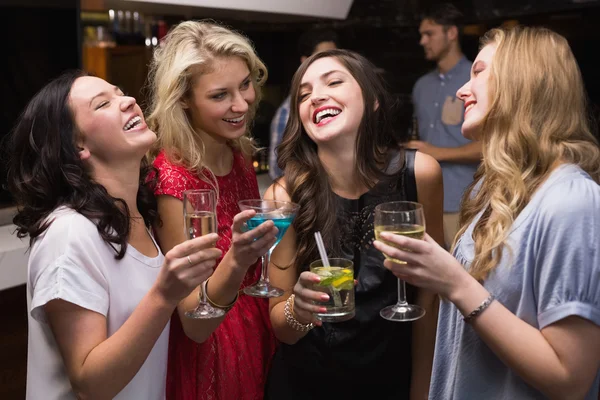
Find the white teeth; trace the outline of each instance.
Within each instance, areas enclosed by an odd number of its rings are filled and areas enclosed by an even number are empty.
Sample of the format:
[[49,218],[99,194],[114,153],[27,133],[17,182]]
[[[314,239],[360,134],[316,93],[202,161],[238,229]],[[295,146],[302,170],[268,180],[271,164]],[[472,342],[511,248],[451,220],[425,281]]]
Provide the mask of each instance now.
[[237,118],[233,119],[223,119],[224,121],[234,123],[238,123],[244,120],[245,114]]
[[342,110],[330,108],[332,109],[326,109],[321,111],[316,114],[315,119],[315,123],[319,123],[323,118],[325,115],[335,116],[341,113],[341,111]]
[[131,129],[136,126],[142,122],[142,120],[140,116],[135,116],[129,120],[125,125],[123,129],[126,131]]
[[472,108],[475,106],[475,103],[471,103],[470,105],[465,108],[465,113],[466,113]]

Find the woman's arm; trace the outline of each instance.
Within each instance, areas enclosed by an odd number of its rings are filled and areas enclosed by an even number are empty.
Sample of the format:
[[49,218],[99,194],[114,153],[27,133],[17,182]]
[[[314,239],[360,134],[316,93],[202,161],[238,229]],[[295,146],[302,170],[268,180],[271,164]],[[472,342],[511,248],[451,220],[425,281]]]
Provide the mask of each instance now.
[[[578,178],[571,180],[558,180],[543,193],[542,200],[534,206],[534,216],[528,220],[528,235],[519,237],[522,242],[509,241],[513,251],[502,256],[505,264],[500,267],[527,273],[526,295],[534,298],[539,328],[521,319],[498,301],[494,301],[472,321],[472,328],[503,363],[530,385],[550,398],[563,399],[579,399],[585,397],[600,367],[600,319],[599,315],[600,293],[598,282],[600,271],[600,255],[597,239],[600,228],[600,215],[597,211],[600,200],[598,185],[591,180]],[[396,246],[394,248],[376,240],[375,247],[389,255],[408,262],[404,265],[385,262],[384,266],[400,277],[417,286],[433,290],[453,303],[463,315],[468,315],[479,307],[491,294],[456,259],[428,236],[422,241],[396,235],[383,235]],[[527,257],[518,256],[526,250]],[[522,279],[518,273],[514,279]],[[508,265],[516,260],[520,263]]]
[[[243,223],[254,215],[254,211],[246,211],[235,216],[232,230],[233,234],[231,246],[215,270],[207,286],[207,295],[216,304],[227,305],[234,301],[248,268],[275,242],[276,229],[272,221],[267,221],[251,231],[243,233],[241,232]],[[159,215],[163,224],[155,228],[163,253],[185,240],[183,214],[183,201],[167,195],[162,195],[157,198]],[[177,309],[184,331],[189,338],[199,343],[204,342],[226,317],[211,319],[192,319],[185,316],[185,312],[194,309],[198,303],[199,288],[197,288],[178,305]]]
[[[269,299],[270,316],[271,322],[275,335],[279,341],[288,344],[294,344],[299,340],[306,335],[307,332],[298,331],[292,328],[286,321],[284,313],[285,303],[293,292],[298,282],[298,272],[296,268],[293,264],[297,250],[295,229],[291,225],[288,229],[281,241],[272,253],[271,260],[268,271],[270,280],[273,285],[284,290],[284,296]],[[282,186],[283,179],[279,179],[279,183],[275,183],[267,189],[264,198],[271,200],[291,201],[288,194]],[[313,316],[296,308],[297,302],[302,300],[296,297],[294,308],[294,316],[302,324],[314,323],[316,325],[321,323]],[[316,277],[316,275],[305,272],[305,276],[309,279]]]
[[[483,340],[505,364],[529,384],[552,399],[583,399],[589,389],[600,366],[600,327],[591,321],[574,316],[568,317],[539,330],[518,317],[496,300],[472,322],[472,326]],[[415,285],[436,290],[455,305],[463,315],[467,315],[479,306],[491,294],[462,267],[458,261],[426,235],[425,242],[395,235],[383,234],[384,240],[392,242],[400,248],[410,249],[410,253],[380,242],[374,243],[378,249],[395,258],[405,260],[408,264],[402,265],[386,261],[384,265],[399,277]],[[593,268],[587,264],[584,268]]]
[[[108,338],[106,316],[60,299],[50,301],[44,305],[44,310],[64,362],[72,387],[78,398],[85,399],[104,399],[113,398],[130,382],[140,369],[164,329],[180,299],[189,293],[195,285],[205,279],[221,252],[211,246],[218,236],[215,234],[188,241],[178,246],[165,256],[165,262],[154,285],[143,298],[123,325],[112,335]],[[190,264],[187,259],[188,254],[195,264]]]
[[166,325],[176,306],[176,302],[169,303],[153,289],[142,300],[138,306],[119,330],[107,339],[107,317],[63,300],[53,300],[45,305],[44,309],[66,367],[73,390],[79,399],[107,399],[115,397],[135,376],[143,364]]
[[[420,288],[418,292],[417,304],[426,310],[425,316],[413,323],[412,368],[411,396],[412,400],[428,398],[429,388],[432,370],[439,302],[437,294],[429,290]],[[418,151],[415,158],[415,174],[417,186],[418,202],[423,205],[427,233],[440,244],[444,244],[443,221],[443,193],[442,172],[438,162],[434,158]]]
[[[481,338],[501,360],[527,382],[542,392],[551,399],[584,399],[600,367],[600,326],[580,317],[571,316],[550,325],[540,331],[519,318],[495,300],[487,309],[471,323]],[[469,275],[465,280],[465,288],[452,295],[450,299],[465,316],[479,306],[490,293]]]

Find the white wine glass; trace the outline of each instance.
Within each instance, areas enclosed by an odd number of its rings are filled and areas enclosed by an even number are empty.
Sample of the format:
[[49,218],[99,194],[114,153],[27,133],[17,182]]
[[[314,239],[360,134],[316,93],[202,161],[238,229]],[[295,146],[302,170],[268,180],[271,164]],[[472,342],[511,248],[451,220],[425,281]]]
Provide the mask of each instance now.
[[[186,190],[183,194],[183,213],[186,239],[191,239],[212,233],[217,233],[216,206],[216,194],[214,190]],[[214,307],[208,303],[205,289],[201,290],[202,294],[199,299],[199,303],[196,308],[185,313],[187,317],[195,319],[209,319],[221,317],[225,315],[225,311]]]
[[[375,235],[376,239],[386,244],[398,248],[395,244],[385,241],[379,236],[384,232],[410,237],[410,238],[422,240],[425,234],[425,218],[422,205],[416,202],[398,201],[379,204],[375,208],[374,223]],[[381,317],[387,320],[394,321],[404,321],[404,322],[417,320],[425,315],[425,310],[421,307],[417,305],[407,303],[405,282],[398,278],[398,298],[396,304],[386,307],[380,311]],[[399,264],[406,264],[406,262],[383,255],[388,259]]]

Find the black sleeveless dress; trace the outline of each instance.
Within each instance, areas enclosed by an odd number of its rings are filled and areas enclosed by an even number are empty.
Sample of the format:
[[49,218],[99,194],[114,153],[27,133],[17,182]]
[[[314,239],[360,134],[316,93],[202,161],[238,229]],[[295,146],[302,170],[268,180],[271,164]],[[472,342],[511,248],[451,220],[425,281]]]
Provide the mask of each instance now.
[[[412,360],[411,349],[413,324],[408,322],[391,322],[380,317],[379,313],[382,308],[397,303],[397,278],[383,267],[384,256],[371,245],[374,240],[373,219],[375,206],[384,202],[405,200],[417,201],[416,184],[414,172],[415,150],[406,150],[395,155],[390,163],[396,170],[389,179],[382,180],[373,188],[358,199],[347,199],[338,197],[338,216],[342,257],[354,260],[355,277],[358,281],[355,291],[356,316],[351,320],[338,323],[324,323],[322,327],[316,327],[294,345],[280,344],[271,365],[264,397],[269,400],[317,400],[386,399],[401,400],[409,398]],[[407,284],[407,299],[409,303],[415,301],[416,289]],[[401,164],[402,153],[405,159]]]

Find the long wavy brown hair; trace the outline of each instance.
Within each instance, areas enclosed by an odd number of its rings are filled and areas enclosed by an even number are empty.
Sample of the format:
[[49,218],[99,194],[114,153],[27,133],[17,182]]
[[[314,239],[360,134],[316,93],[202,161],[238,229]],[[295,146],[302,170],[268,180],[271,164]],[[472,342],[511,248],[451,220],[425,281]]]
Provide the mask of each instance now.
[[[491,44],[498,47],[490,66],[489,88],[490,108],[481,125],[481,135],[483,158],[472,185],[466,190],[462,203],[460,218],[460,228],[454,244],[481,211],[482,215],[474,228],[475,257],[470,269],[471,275],[480,280],[485,279],[501,260],[505,246],[510,251],[506,243],[511,225],[530,200],[533,194],[550,174],[558,161],[578,165],[596,181],[600,182],[600,151],[597,141],[591,133],[586,94],[578,65],[566,39],[551,30],[535,27],[516,27],[510,30],[492,29],[481,39],[481,48]],[[480,189],[473,195],[472,190],[480,182]]]
[[341,63],[357,81],[361,89],[364,102],[364,111],[362,120],[358,128],[355,147],[356,157],[356,165],[347,167],[354,169],[356,177],[367,187],[371,188],[379,180],[385,176],[382,167],[387,161],[388,149],[407,139],[394,129],[393,115],[396,104],[386,89],[385,83],[377,73],[373,64],[361,55],[347,50],[330,50],[313,55],[300,66],[292,79],[290,115],[284,133],[282,142],[278,147],[278,165],[285,173],[284,177],[287,190],[292,201],[300,205],[300,211],[293,224],[297,234],[298,250],[293,265],[300,271],[306,269],[310,262],[317,257],[317,250],[313,235],[315,231],[321,231],[327,249],[333,256],[339,252],[339,244],[336,227],[337,215],[336,198],[330,184],[330,179],[318,156],[317,145],[308,136],[302,124],[299,113],[299,104],[300,84],[305,73],[313,62],[322,58],[332,57]]
[[[8,189],[16,201],[18,210],[13,220],[18,238],[30,237],[30,246],[53,222],[47,218],[57,207],[66,206],[85,216],[95,224],[102,239],[114,249],[116,259],[122,259],[126,253],[130,231],[131,215],[126,202],[109,194],[105,187],[95,181],[89,170],[89,166],[81,160],[76,144],[76,138],[79,133],[69,101],[70,90],[78,78],[89,75],[85,72],[76,70],[66,72],[43,87],[28,103],[11,134],[3,144],[8,155],[7,172]],[[144,158],[141,163],[139,185],[136,200],[138,208],[147,227],[158,221],[156,200],[152,189],[155,183],[155,171]]]

